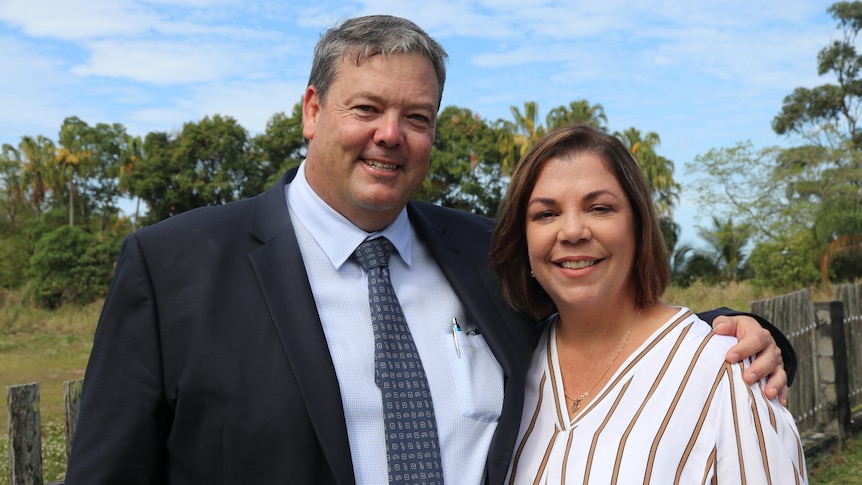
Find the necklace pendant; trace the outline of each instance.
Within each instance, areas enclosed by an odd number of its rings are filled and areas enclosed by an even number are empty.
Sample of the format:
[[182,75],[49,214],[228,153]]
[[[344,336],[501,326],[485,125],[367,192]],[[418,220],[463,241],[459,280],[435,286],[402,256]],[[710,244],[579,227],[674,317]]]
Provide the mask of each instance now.
[[573,401],[572,408],[572,412],[575,412],[579,410],[582,401],[588,396],[589,392],[586,392]]

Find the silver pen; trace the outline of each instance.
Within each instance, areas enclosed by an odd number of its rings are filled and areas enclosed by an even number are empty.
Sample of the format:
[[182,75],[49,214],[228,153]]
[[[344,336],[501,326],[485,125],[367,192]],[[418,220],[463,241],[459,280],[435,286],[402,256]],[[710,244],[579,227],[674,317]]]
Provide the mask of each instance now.
[[452,321],[452,325],[453,339],[457,357],[461,359],[460,343],[459,345],[458,334],[461,330],[460,326],[458,325],[457,318],[453,317]]

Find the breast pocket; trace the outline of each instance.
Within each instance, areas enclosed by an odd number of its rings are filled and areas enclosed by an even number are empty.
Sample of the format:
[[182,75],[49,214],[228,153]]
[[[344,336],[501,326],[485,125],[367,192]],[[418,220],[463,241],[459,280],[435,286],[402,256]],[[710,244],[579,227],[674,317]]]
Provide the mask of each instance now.
[[[502,369],[483,337],[478,334],[469,334],[465,332],[447,333],[444,337],[445,343],[451,354],[449,360],[462,412],[466,417],[485,422],[495,422],[499,419],[503,402],[503,374]],[[456,337],[458,343],[457,347],[453,344]]]

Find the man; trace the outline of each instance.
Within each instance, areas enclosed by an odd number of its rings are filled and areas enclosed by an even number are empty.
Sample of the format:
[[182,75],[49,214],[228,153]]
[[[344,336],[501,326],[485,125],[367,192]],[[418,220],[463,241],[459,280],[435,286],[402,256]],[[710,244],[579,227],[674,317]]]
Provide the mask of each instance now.
[[[385,428],[401,426],[385,419],[375,339],[365,271],[354,254],[359,243],[383,236],[396,248],[387,267],[422,366],[433,401],[432,431],[435,465],[448,483],[501,483],[509,465],[523,400],[524,375],[536,336],[528,318],[508,311],[487,263],[492,220],[409,200],[426,175],[445,76],[445,51],[412,22],[392,17],[375,16],[350,20],[326,33],[318,43],[303,106],[304,136],[309,140],[307,160],[261,196],[220,207],[190,211],[139,231],[126,240],[100,321],[86,375],[80,415],[66,484],[137,483],[386,483],[396,471],[386,452],[396,446]],[[759,326],[737,351],[761,350]],[[772,345],[757,368],[771,371],[779,351]],[[784,387],[783,372],[771,386]]]

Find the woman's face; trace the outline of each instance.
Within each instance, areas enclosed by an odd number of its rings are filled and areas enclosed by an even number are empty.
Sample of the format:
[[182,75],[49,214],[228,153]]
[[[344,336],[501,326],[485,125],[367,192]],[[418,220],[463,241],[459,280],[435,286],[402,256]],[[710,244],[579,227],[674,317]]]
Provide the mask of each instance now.
[[634,215],[627,196],[617,179],[598,155],[591,152],[552,158],[545,163],[528,200],[526,211],[526,232],[530,264],[536,279],[550,296],[559,310],[607,305],[618,305],[635,298],[633,272],[636,246],[634,230]]

